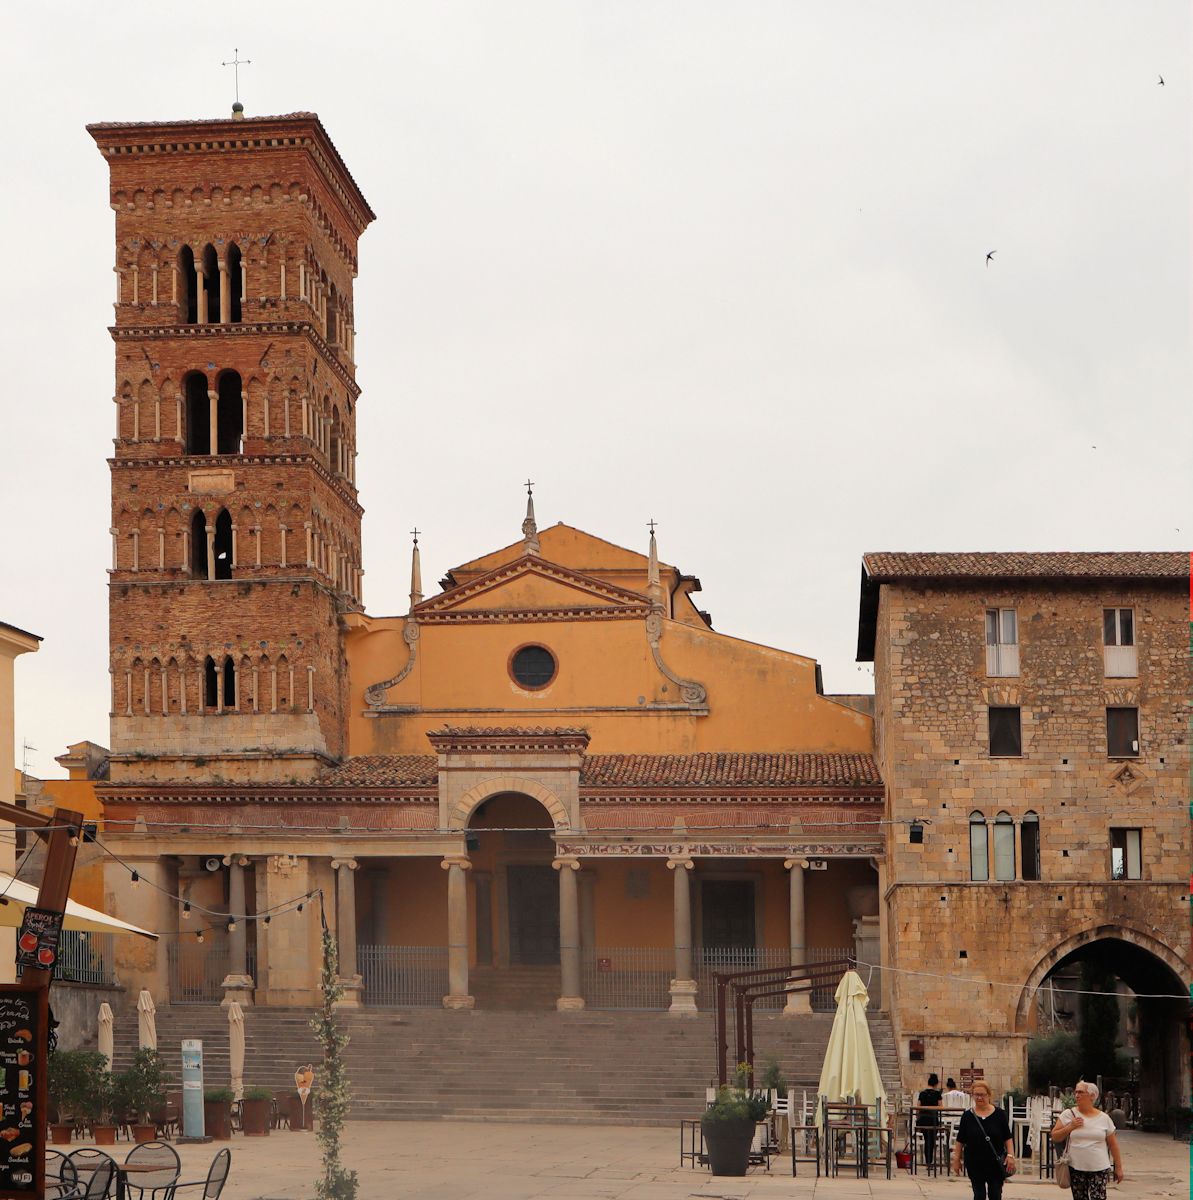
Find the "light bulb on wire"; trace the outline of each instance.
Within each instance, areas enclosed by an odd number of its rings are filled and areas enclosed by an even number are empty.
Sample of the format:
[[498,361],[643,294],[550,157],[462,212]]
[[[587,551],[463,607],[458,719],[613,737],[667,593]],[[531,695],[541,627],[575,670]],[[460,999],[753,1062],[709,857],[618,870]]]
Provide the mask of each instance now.
[[230,933],[235,931],[237,926],[234,918],[230,918],[227,923],[227,932]]
[[198,943],[204,943],[204,931],[201,929],[197,931],[196,937]]
[[139,884],[140,880],[139,872],[134,868],[131,873],[131,884],[134,888]]
[[181,915],[183,919],[189,919],[191,912],[191,904],[188,902],[184,902]]

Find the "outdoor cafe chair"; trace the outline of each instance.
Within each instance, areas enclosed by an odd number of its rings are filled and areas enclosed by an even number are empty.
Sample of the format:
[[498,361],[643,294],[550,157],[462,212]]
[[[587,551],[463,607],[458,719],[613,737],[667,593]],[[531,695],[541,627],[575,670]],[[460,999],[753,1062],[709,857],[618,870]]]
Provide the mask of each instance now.
[[823,1103],[825,1174],[830,1177],[838,1175],[841,1166],[853,1166],[857,1178],[868,1178],[869,1137],[875,1128],[871,1120],[871,1106],[844,1102],[830,1102],[825,1099]]
[[79,1182],[78,1173],[65,1153],[53,1149],[47,1149],[45,1156],[45,1185],[49,1200],[60,1200],[67,1194],[76,1191]]
[[[136,1145],[125,1158],[125,1165],[135,1165],[138,1169],[134,1177],[126,1180],[126,1187],[130,1194],[134,1194],[134,1200],[143,1200],[147,1192],[153,1200],[168,1196],[173,1185],[177,1182],[181,1169],[180,1157],[174,1147],[162,1141],[151,1141]],[[148,1170],[151,1166],[159,1169]]]
[[110,1156],[98,1149],[80,1149],[71,1153],[67,1158],[69,1168],[82,1183],[77,1190],[89,1200],[100,1200],[113,1191],[116,1163]]
[[202,1193],[198,1200],[218,1200],[230,1172],[231,1151],[225,1147],[214,1156],[206,1179],[175,1184],[169,1190],[167,1200],[173,1200],[178,1192],[190,1188],[203,1188]]

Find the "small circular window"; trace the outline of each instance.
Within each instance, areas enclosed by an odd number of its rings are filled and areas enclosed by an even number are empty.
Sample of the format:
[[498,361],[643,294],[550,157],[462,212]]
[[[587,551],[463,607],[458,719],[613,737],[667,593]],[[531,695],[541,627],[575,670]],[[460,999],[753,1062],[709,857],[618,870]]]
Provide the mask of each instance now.
[[557,663],[551,652],[544,647],[537,645],[528,645],[516,650],[510,659],[510,670],[513,677],[520,686],[529,689],[541,689],[553,682],[557,669]]

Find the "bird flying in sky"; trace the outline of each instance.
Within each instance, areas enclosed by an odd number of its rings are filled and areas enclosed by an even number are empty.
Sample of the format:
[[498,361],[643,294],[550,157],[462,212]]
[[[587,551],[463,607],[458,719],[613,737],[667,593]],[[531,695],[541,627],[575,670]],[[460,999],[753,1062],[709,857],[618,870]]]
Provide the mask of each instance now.
[[986,254],[986,265],[988,269],[988,267],[994,256],[997,251],[992,250]]
[[1165,81],[1162,75],[1158,75],[1158,86],[1166,86]]

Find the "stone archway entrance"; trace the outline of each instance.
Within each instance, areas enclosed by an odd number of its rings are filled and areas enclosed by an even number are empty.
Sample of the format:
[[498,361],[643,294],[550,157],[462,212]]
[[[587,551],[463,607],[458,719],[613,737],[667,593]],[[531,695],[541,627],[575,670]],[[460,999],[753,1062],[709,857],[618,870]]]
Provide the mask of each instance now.
[[1090,965],[1107,978],[1121,980],[1134,995],[1125,1002],[1134,1008],[1139,1053],[1138,1094],[1142,1118],[1163,1121],[1169,1108],[1189,1104],[1188,1062],[1189,980],[1189,966],[1167,946],[1143,932],[1120,926],[1101,926],[1069,938],[1040,959],[1027,981],[1016,1010],[1016,1031],[1025,1032],[1035,1029],[1037,990],[1073,966]]

